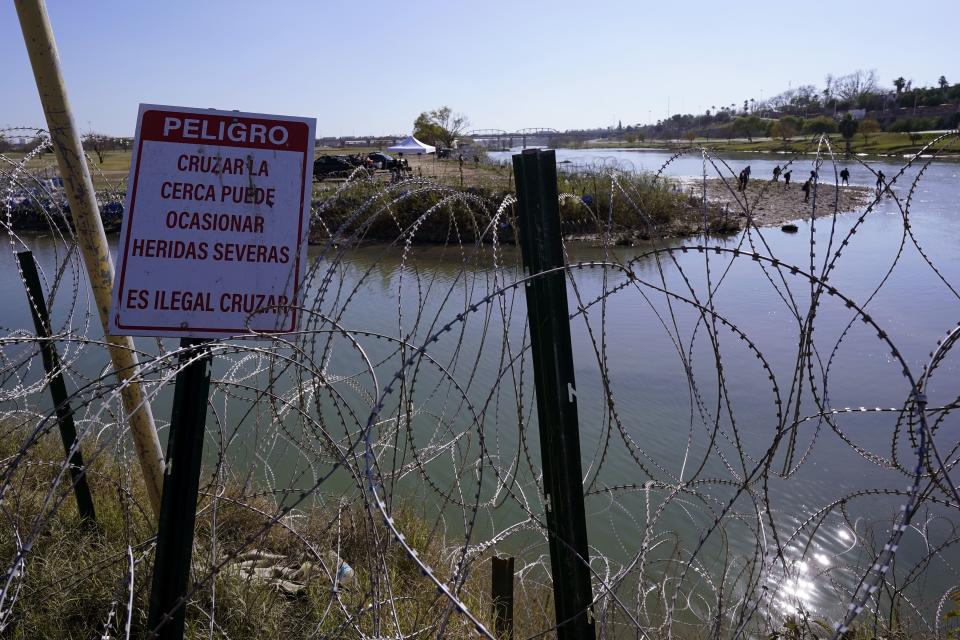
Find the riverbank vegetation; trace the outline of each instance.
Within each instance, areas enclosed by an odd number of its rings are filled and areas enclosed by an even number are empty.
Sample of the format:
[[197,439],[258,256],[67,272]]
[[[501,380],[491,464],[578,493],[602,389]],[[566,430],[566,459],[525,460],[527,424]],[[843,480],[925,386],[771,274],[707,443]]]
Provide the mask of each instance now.
[[[380,242],[411,238],[430,243],[493,241],[513,243],[518,222],[510,167],[489,165],[484,169],[476,169],[469,185],[461,188],[457,173],[439,173],[427,178],[386,185],[375,180],[361,179],[335,185],[317,193],[310,239],[314,243],[345,239]],[[561,171],[558,176],[558,190],[561,196],[560,214],[565,236],[572,239],[590,240],[604,235],[622,244],[658,237],[682,237],[700,233],[725,234],[739,231],[740,223],[721,208],[681,189],[677,182],[648,174],[582,169],[575,171]]]
[[[371,637],[398,624],[408,636],[435,636],[451,605],[420,572],[379,519],[360,504],[344,504],[333,495],[327,507],[304,508],[270,526],[281,509],[276,497],[229,475],[213,486],[201,487],[193,560],[193,580],[198,584],[187,605],[187,638],[263,639],[321,637]],[[70,487],[60,476],[64,453],[55,432],[40,437],[19,457],[28,432],[7,422],[0,426],[0,473],[8,474],[3,504],[4,524],[0,529],[0,555],[11,566],[21,550],[24,558],[0,609],[0,636],[13,639],[146,637],[155,530],[145,488],[126,455],[108,449],[93,457],[87,445],[88,478],[96,507],[96,526],[78,518]],[[397,504],[391,515],[406,538],[443,581],[447,580],[450,555],[443,531],[426,521],[413,507]],[[519,587],[516,598],[523,599],[515,614],[518,633],[533,633],[551,619],[550,592],[542,586]],[[488,562],[478,561],[459,595],[485,624],[492,625]],[[467,618],[453,612],[446,623],[444,637],[457,639],[477,637]],[[351,566],[350,580],[341,577],[333,589],[337,556]],[[385,576],[389,578],[390,608],[383,604]]]
[[[360,169],[347,179],[315,181],[310,242],[321,243],[335,237],[339,242],[351,237],[369,242],[391,242],[403,237],[431,243],[491,241],[495,231],[500,242],[514,242],[516,225],[515,192],[512,169],[474,153],[463,163],[451,158],[410,157],[410,178],[394,184],[388,171],[370,172]],[[602,233],[622,242],[653,237],[681,237],[700,233],[723,234],[737,232],[741,224],[712,202],[705,207],[700,198],[683,192],[676,181],[651,175],[597,168],[559,169],[557,190],[565,195],[560,209],[565,232],[572,238],[593,238]],[[41,190],[34,190],[34,195],[10,204],[10,219],[15,230],[43,230],[68,224],[68,208]],[[119,231],[126,174],[118,170],[93,172],[107,231]],[[54,167],[40,168],[41,158],[33,160],[40,175],[56,176]],[[121,151],[108,158],[112,167],[121,161]],[[502,203],[508,203],[493,221]]]
[[[960,85],[940,76],[935,86],[914,86],[913,82],[901,76],[885,87],[874,71],[858,70],[842,76],[827,75],[823,87],[804,85],[784,91],[767,99],[745,98],[741,104],[712,105],[702,113],[672,114],[653,123],[612,127],[608,129],[561,133],[562,146],[663,146],[685,140],[702,142],[716,149],[729,151],[752,150],[765,151],[778,150],[775,140],[791,141],[798,136],[807,137],[818,134],[842,134],[842,123],[849,117],[847,137],[854,153],[905,154],[918,152],[930,138],[925,132],[952,130],[960,126]],[[747,149],[759,138],[771,138],[769,145]],[[950,148],[945,153],[958,153],[960,149]],[[862,142],[858,142],[859,134],[866,136]],[[881,132],[895,135],[884,137]]]
[[[718,153],[739,152],[800,154],[804,153],[825,152],[827,148],[820,146],[820,135],[757,138],[752,141],[744,140],[719,141],[710,139],[696,138],[679,143],[653,143],[645,146],[677,149],[692,146],[702,146]],[[850,139],[850,153],[883,156],[911,156],[920,152],[928,145],[943,134],[937,133],[909,133],[893,132],[861,133],[857,132]],[[847,152],[847,141],[841,133],[832,133],[826,136],[834,153],[841,155]],[[949,145],[948,139],[943,145],[938,145],[938,151],[945,154],[960,153],[960,144]]]
[[[267,527],[279,509],[272,496],[226,476],[216,487],[203,487],[199,501],[192,577],[197,587],[188,599],[185,638],[192,640],[211,638],[252,639],[374,637],[399,626],[405,637],[436,637],[443,623],[442,637],[455,640],[479,637],[464,616],[450,612],[450,603],[432,587],[379,521],[358,504],[348,505],[331,498],[331,507],[297,510],[297,519],[284,519]],[[57,435],[47,432],[22,452],[26,431],[7,422],[0,438],[0,470],[9,475],[4,500],[5,524],[0,529],[0,555],[11,563],[29,542],[0,613],[2,637],[23,640],[39,638],[146,638],[155,531],[145,489],[126,456],[109,448],[89,458],[87,475],[98,513],[95,527],[78,517],[69,488],[59,475],[64,455]],[[515,584],[514,638],[532,637],[553,625],[552,594],[547,582],[528,576]],[[398,527],[429,565],[442,572],[451,558],[442,532],[418,515],[412,506],[398,505],[392,513]],[[460,592],[461,600],[492,629],[489,561],[478,561]],[[831,637],[832,627],[824,620],[801,613],[785,619],[765,636],[773,640],[820,640]],[[334,585],[335,564],[327,560],[333,548],[352,567],[352,577]],[[883,624],[883,639],[931,638],[935,635]],[[874,624],[864,619],[842,637],[846,640],[874,639]],[[958,616],[960,593],[944,609],[943,620],[948,623]],[[50,498],[65,498],[58,508],[51,508]],[[612,627],[599,637],[616,637]],[[389,585],[389,595],[382,590],[385,577]],[[701,637],[674,633],[680,639]]]

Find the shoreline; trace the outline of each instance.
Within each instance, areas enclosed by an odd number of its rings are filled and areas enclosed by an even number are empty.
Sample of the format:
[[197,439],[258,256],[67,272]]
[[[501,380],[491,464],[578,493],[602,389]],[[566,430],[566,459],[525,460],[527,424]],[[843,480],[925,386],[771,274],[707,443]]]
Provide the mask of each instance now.
[[[875,193],[873,189],[857,185],[837,186],[827,183],[817,183],[815,191],[811,190],[809,202],[804,203],[801,183],[793,182],[786,188],[783,181],[753,180],[749,182],[745,193],[736,192],[736,180],[730,179],[725,183],[721,178],[708,178],[706,192],[708,202],[727,208],[730,216],[743,222],[749,217],[756,227],[777,227],[800,220],[808,220],[815,211],[816,217],[852,212],[872,201]],[[703,192],[702,179],[681,179],[680,183],[686,192],[699,197]]]
[[[781,156],[818,156],[816,145],[809,142],[794,141],[785,146],[777,143],[776,148],[769,148],[770,140],[757,140],[753,142],[717,142],[709,140],[696,140],[692,143],[685,141],[661,141],[652,140],[639,143],[589,143],[581,145],[564,147],[570,149],[590,151],[660,151],[677,152],[695,150],[702,148],[715,154],[751,154]],[[927,145],[904,145],[888,152],[874,151],[864,151],[855,144],[853,150],[848,154],[841,142],[833,147],[836,157],[851,157],[882,159],[909,159],[917,157],[924,159],[933,159],[954,162],[960,161],[960,146],[938,146],[933,153],[920,153]],[[755,146],[759,148],[742,148],[746,146]],[[805,147],[798,148],[801,143]]]

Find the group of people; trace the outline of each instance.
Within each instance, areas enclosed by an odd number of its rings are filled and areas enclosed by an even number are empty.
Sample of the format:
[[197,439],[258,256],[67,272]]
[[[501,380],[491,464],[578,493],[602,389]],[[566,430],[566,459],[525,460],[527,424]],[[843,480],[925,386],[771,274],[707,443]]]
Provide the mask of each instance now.
[[361,166],[367,169],[375,169],[375,164],[372,158],[366,154],[357,153],[349,156],[349,162],[355,166]]
[[[782,169],[779,164],[774,167],[772,174],[772,181],[779,182],[781,175],[784,180],[784,189],[788,188],[791,182],[792,170],[785,167]],[[818,177],[817,170],[811,170],[808,179],[799,187],[804,194],[804,202],[809,202],[810,193]],[[751,168],[748,164],[740,173],[738,177],[738,191],[745,191],[751,174]],[[878,196],[885,190],[885,176],[881,170],[877,172],[876,188]],[[850,172],[848,168],[844,167],[839,174],[841,185],[845,186],[849,186]]]
[[399,152],[397,158],[390,168],[391,174],[391,182],[395,184],[399,182],[403,179],[405,172],[411,171],[408,160],[404,158],[402,152]]

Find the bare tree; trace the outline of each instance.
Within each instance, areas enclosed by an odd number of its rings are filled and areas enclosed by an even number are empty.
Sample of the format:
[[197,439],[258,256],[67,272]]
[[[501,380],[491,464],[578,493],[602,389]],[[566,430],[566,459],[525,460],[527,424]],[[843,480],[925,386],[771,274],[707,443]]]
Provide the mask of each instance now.
[[840,100],[845,102],[856,103],[858,99],[867,94],[874,94],[878,92],[879,83],[877,74],[875,70],[864,71],[862,70],[857,70],[849,74],[835,79],[833,85],[833,93]]
[[115,147],[114,139],[108,136],[91,132],[84,135],[83,140],[83,145],[85,149],[92,151],[97,155],[99,164],[103,164],[107,151],[114,149]]
[[789,89],[781,93],[773,96],[768,99],[768,103],[769,107],[775,110],[781,110],[790,105],[796,96],[796,91],[792,89]]

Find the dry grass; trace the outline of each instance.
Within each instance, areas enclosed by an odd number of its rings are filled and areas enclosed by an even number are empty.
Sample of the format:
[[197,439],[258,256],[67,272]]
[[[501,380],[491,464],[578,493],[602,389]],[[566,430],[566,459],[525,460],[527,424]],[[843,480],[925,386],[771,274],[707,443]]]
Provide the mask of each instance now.
[[[267,526],[278,513],[277,502],[227,484],[217,501],[214,521],[211,491],[199,500],[192,578],[199,584],[188,601],[186,638],[217,638],[396,637],[435,636],[452,608],[397,544],[392,543],[385,527],[361,505],[340,505],[304,511],[298,520]],[[57,481],[63,452],[56,431],[42,436],[15,465],[25,440],[25,428],[0,428],[0,474],[10,474],[2,505],[3,525],[0,529],[0,556],[9,567],[24,541],[33,545],[24,555],[22,578],[2,636],[6,638],[121,638],[129,616],[132,638],[145,637],[155,534],[144,489],[126,455],[107,450],[94,458],[88,473],[97,511],[97,527],[91,527],[79,519],[68,485]],[[336,548],[355,571],[355,583],[334,591],[325,570],[317,570],[302,592],[292,596],[270,584],[240,576],[231,560],[251,548],[283,555],[294,565],[309,560],[322,567],[324,553]],[[446,559],[444,536],[409,508],[399,507],[393,517],[409,542],[443,579]],[[518,609],[518,638],[545,628],[549,591],[538,587],[528,593],[518,588],[518,596],[528,600]],[[478,561],[461,593],[462,600],[489,625],[489,562]],[[445,622],[444,638],[477,637],[466,618],[453,612]],[[52,487],[55,497],[65,497],[58,508],[45,505]],[[87,458],[96,445],[87,442]],[[213,573],[213,560],[224,568]],[[132,611],[126,604],[132,593]]]

